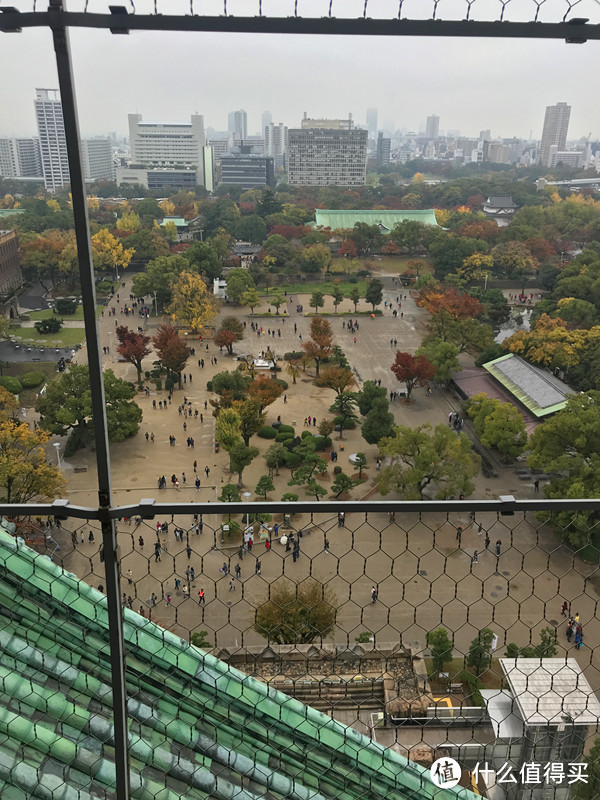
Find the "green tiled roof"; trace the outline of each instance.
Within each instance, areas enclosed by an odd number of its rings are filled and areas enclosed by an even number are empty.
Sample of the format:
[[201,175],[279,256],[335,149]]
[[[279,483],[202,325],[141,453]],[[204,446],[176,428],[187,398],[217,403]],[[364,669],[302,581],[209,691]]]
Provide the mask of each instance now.
[[[281,799],[390,800],[468,800],[474,796],[464,789],[439,789],[429,780],[429,772],[345,726],[221,662],[127,608],[123,611],[126,648],[132,799],[161,800],[220,798],[231,800]],[[9,800],[88,800],[114,797],[115,780],[107,613],[105,596],[7,533],[0,530],[0,796]]]
[[12,209],[0,209],[0,218],[25,213],[25,210],[20,208]]
[[487,371],[525,406],[533,414],[538,418],[562,410],[566,405],[567,397],[575,393],[572,389],[550,373],[533,365],[516,355],[511,353],[481,365]]
[[187,221],[182,217],[167,216],[169,217],[164,217],[162,221],[160,222],[160,226],[165,226],[168,222],[172,222],[178,227],[187,227]]
[[338,210],[316,209],[315,227],[327,227],[333,230],[338,229],[352,229],[357,222],[362,222],[372,225],[379,224],[383,233],[389,233],[398,222],[409,220],[417,221],[425,225],[438,226],[434,209],[416,210]]

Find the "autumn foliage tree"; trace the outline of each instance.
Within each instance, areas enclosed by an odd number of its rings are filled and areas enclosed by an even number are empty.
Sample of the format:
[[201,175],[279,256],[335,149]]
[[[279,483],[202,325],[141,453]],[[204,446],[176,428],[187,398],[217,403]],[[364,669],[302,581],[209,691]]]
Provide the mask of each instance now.
[[176,378],[181,389],[181,373],[185,367],[190,354],[190,351],[186,344],[181,340],[172,326],[163,324],[159,328],[156,335],[152,340],[161,362],[166,369],[170,377]]
[[264,375],[260,375],[250,383],[248,390],[248,394],[257,401],[261,412],[283,394],[285,388],[275,380]]
[[199,275],[184,270],[172,285],[172,298],[168,310],[174,322],[178,322],[186,326],[193,332],[199,332],[217,315],[217,310],[214,296],[208,292],[207,286]]
[[139,384],[141,381],[142,359],[150,354],[151,350],[148,346],[152,338],[133,331],[126,326],[117,326],[116,333],[119,344],[117,348],[118,353],[128,362],[134,365],[137,371],[137,378]]
[[469,295],[461,293],[454,289],[443,292],[436,288],[431,289],[425,288],[420,294],[417,300],[417,305],[425,308],[432,316],[443,311],[452,318],[457,320],[478,317],[483,313],[484,309],[483,305],[477,300]]
[[316,368],[316,374],[318,377],[321,361],[331,353],[332,349],[333,332],[330,324],[327,320],[320,316],[314,316],[311,321],[310,328],[310,340],[304,343],[303,347],[307,355],[314,360]]
[[0,485],[4,500],[8,503],[26,503],[34,499],[52,500],[64,492],[66,484],[60,470],[47,462],[44,446],[49,442],[51,435],[40,427],[35,432],[25,423],[18,423],[11,419],[2,418],[0,422]]
[[398,381],[404,382],[406,387],[406,398],[409,402],[413,387],[426,385],[434,376],[437,368],[424,356],[414,356],[410,353],[397,351],[394,363],[391,367],[391,370],[395,375]]
[[243,326],[239,320],[235,317],[225,317],[222,321],[220,326],[214,338],[214,343],[221,348],[225,347],[230,355],[233,354],[233,346],[236,341],[241,341],[244,337],[244,331]]

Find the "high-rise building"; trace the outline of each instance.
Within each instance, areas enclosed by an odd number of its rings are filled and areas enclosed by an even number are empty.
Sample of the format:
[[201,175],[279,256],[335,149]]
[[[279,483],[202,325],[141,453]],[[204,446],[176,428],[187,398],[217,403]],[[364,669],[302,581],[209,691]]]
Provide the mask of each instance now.
[[247,139],[247,114],[245,110],[239,110],[228,113],[228,130],[233,139]]
[[81,145],[82,162],[85,181],[108,180],[115,180],[115,167],[113,161],[111,140],[107,138],[98,137],[96,138],[82,140]]
[[285,166],[285,158],[287,150],[288,134],[288,129],[283,123],[275,124],[271,123],[264,128],[265,144],[265,154],[273,158],[276,170],[280,169]]
[[152,169],[187,170],[194,172],[197,185],[204,185],[204,155],[203,150],[205,146],[204,120],[202,115],[192,115],[189,123],[142,122],[141,114],[128,114],[132,166],[141,166]]
[[564,102],[560,102],[553,106],[546,107],[544,123],[539,153],[539,161],[542,166],[550,166],[551,150],[552,146],[556,146],[557,151],[565,151],[566,147],[566,141],[570,117],[571,107]]
[[383,137],[383,132],[379,132],[377,140],[377,151],[376,156],[377,162],[377,166],[380,167],[390,164],[391,146],[391,138]]
[[20,265],[19,246],[18,236],[14,230],[0,230],[0,295],[8,294],[19,288],[23,283],[23,278]]
[[50,89],[36,89],[35,110],[39,135],[44,182],[47,190],[52,192],[68,183],[70,179],[62,107],[59,91]]
[[426,124],[425,138],[427,139],[434,140],[438,138],[439,134],[439,116],[435,115],[431,115],[427,117]]
[[270,111],[263,111],[261,117],[261,135],[264,135],[265,128],[271,124],[272,124],[272,115]]
[[366,126],[368,130],[370,138],[374,138],[377,131],[378,116],[378,112],[376,108],[367,109],[366,116]]
[[0,173],[3,177],[26,178],[43,178],[41,158],[40,141],[36,136],[31,138],[0,138]]
[[272,158],[250,153],[232,153],[221,158],[221,183],[227,185],[234,185],[239,186],[243,189],[249,189],[267,187],[275,188],[274,163]]
[[368,131],[364,129],[356,129],[347,126],[351,120],[330,121],[341,123],[336,127],[304,127],[304,121],[301,129],[289,129],[288,134],[288,182],[292,185],[321,186],[363,186],[366,180],[367,146]]

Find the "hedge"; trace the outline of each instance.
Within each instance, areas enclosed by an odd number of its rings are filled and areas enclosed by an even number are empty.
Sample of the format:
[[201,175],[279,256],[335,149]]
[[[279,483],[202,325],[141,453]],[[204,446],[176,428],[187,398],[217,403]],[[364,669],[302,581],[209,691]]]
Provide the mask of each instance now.
[[292,361],[299,360],[305,355],[304,351],[293,351],[285,353],[283,357],[285,361]]
[[21,379],[21,384],[23,388],[34,388],[45,382],[45,377],[44,373],[33,371],[25,374]]
[[326,449],[332,445],[332,439],[329,437],[324,437],[316,437],[316,450],[321,451]]
[[284,442],[289,440],[293,440],[294,436],[293,433],[285,432],[281,433],[277,433],[275,439],[276,442]]
[[262,438],[269,439],[275,439],[277,435],[277,431],[271,426],[265,425],[258,431],[257,435]]
[[23,387],[18,379],[13,377],[7,376],[0,376],[0,386],[1,386],[10,392],[14,394],[19,394]]
[[278,429],[278,432],[281,433],[287,432],[290,433],[294,433],[295,431],[294,427],[285,424],[281,424]]

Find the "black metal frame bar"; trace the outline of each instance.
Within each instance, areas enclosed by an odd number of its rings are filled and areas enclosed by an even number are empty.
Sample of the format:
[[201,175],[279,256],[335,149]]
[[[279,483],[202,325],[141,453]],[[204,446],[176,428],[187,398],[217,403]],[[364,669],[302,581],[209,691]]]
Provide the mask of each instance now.
[[378,19],[367,18],[349,19],[331,17],[315,18],[289,17],[252,17],[145,14],[70,12],[64,10],[49,12],[22,12],[6,9],[0,18],[0,30],[17,31],[26,28],[59,25],[64,28],[84,28],[107,29],[114,33],[127,33],[131,31],[166,31],[263,34],[333,35],[348,36],[386,36],[489,38],[551,39],[571,41],[600,40],[600,24],[589,24],[588,19],[575,19],[554,23],[505,21]]
[[[95,306],[95,293],[89,224],[80,150],[77,109],[69,44],[68,28],[106,29],[117,34],[139,31],[364,36],[553,39],[576,43],[600,39],[600,26],[581,19],[551,23],[529,22],[373,19],[240,17],[224,16],[219,17],[127,14],[125,7],[118,7],[111,15],[66,11],[63,0],[49,0],[49,9],[43,12],[22,12],[10,7],[0,8],[0,32],[18,32],[26,28],[46,27],[52,31],[57,64],[67,144],[92,394],[98,480],[98,508],[71,505],[67,500],[22,505],[0,504],[0,515],[11,517],[24,515],[53,516],[59,519],[97,520],[101,524],[105,565],[112,676],[117,800],[130,800],[125,662],[119,582],[119,567],[115,520],[122,517],[138,516],[147,519],[166,514],[213,514],[226,516],[248,512],[326,514],[336,515],[341,506],[337,502],[255,503],[157,503],[154,498],[123,506],[113,506],[110,473],[110,463],[99,338]],[[348,513],[394,512],[400,514],[414,514],[491,511],[501,516],[540,510],[555,512],[568,510],[586,512],[600,510],[600,500],[517,500],[506,497],[495,501],[356,501],[344,503],[343,510]]]

